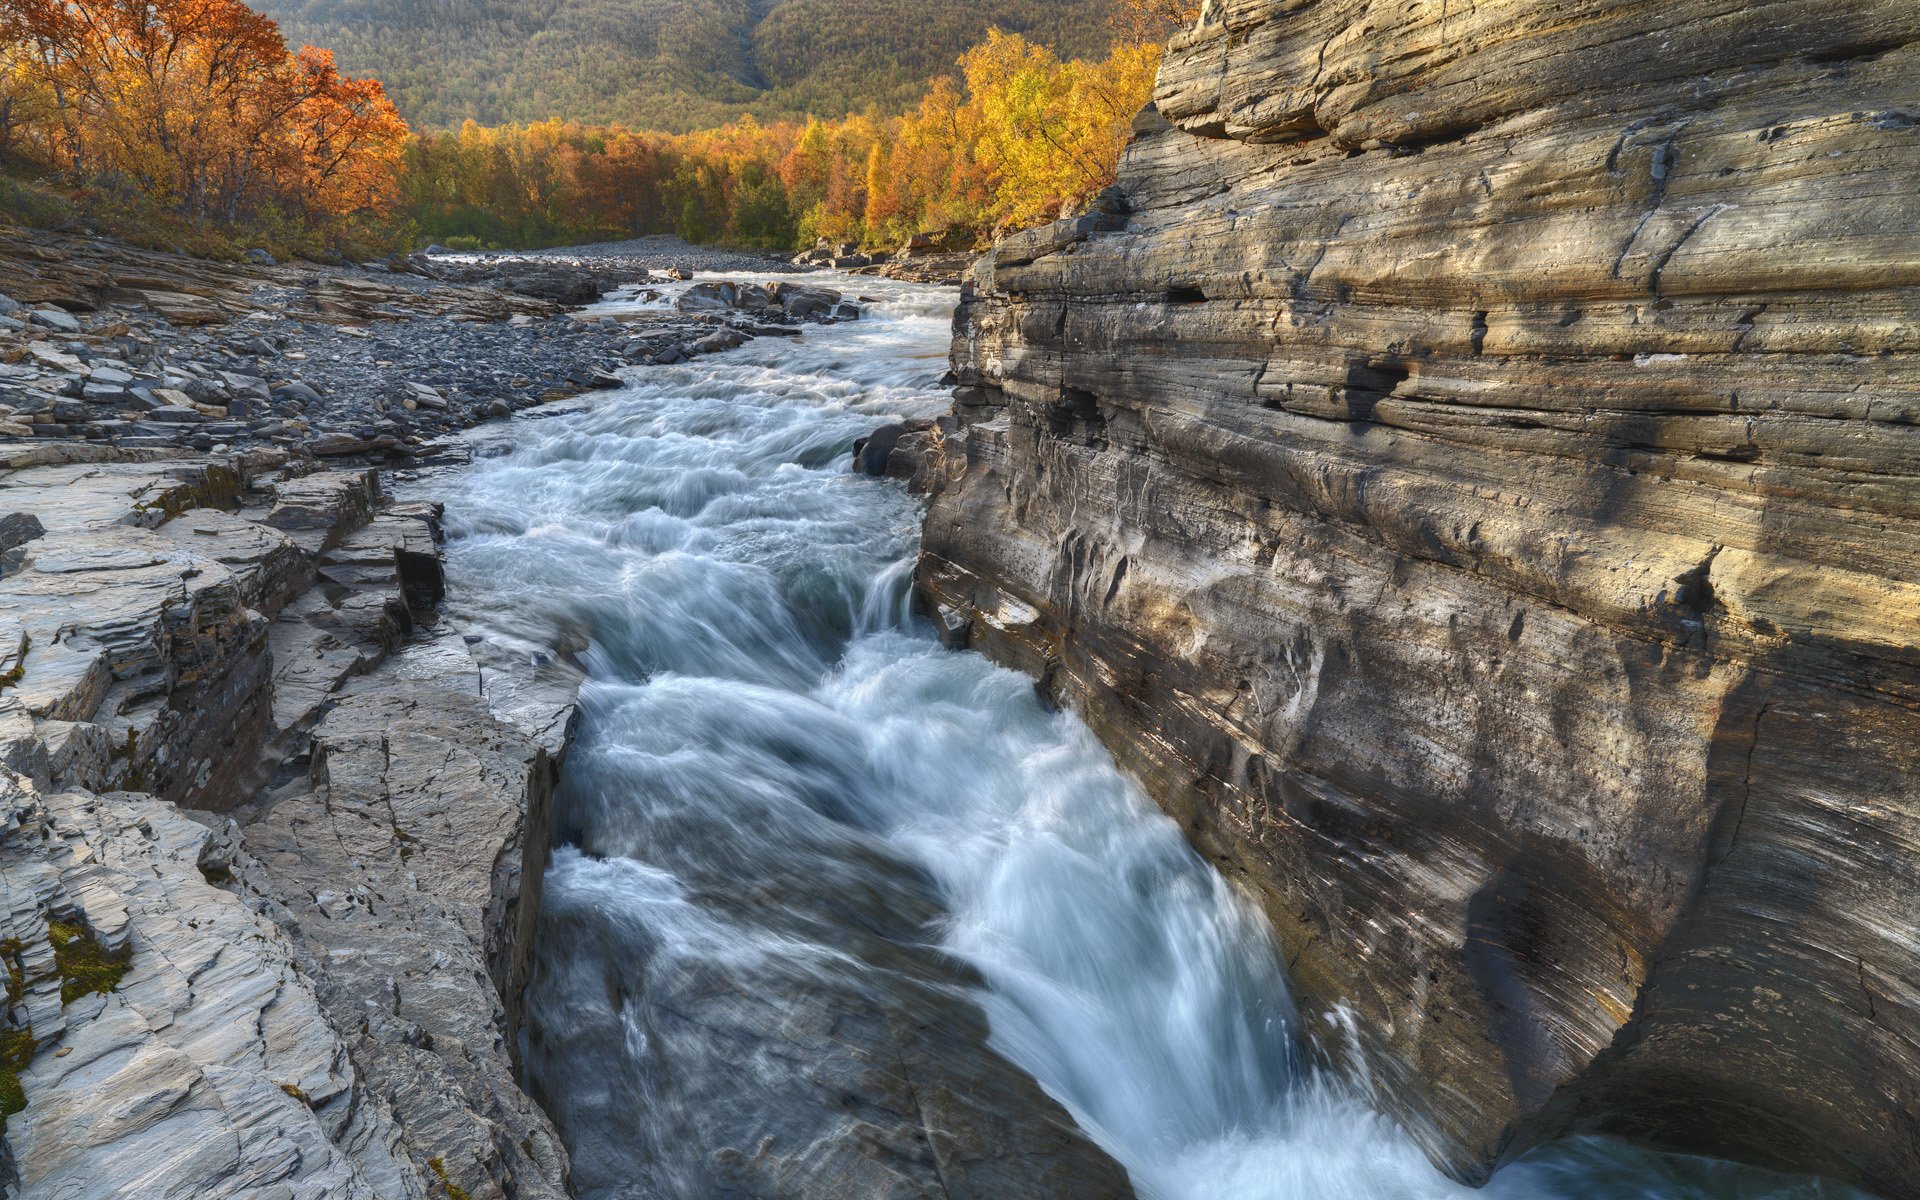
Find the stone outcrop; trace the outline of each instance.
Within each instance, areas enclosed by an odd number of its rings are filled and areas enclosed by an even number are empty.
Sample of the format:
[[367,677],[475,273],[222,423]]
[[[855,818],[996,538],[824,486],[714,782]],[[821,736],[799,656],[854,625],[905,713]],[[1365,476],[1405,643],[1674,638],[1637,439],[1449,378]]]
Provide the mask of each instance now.
[[[218,325],[257,312],[264,295],[292,302],[286,306],[315,321],[356,322],[430,313],[465,320],[503,320],[514,315],[543,316],[559,310],[549,297],[566,271],[558,267],[528,274],[529,292],[517,291],[521,276],[496,274],[487,279],[493,286],[462,286],[403,277],[432,269],[416,256],[370,267],[342,270],[309,263],[221,262],[146,250],[123,243],[0,227],[0,289],[20,303],[51,305],[70,313],[91,313],[119,306],[142,306],[176,326]],[[584,268],[567,279],[586,278],[589,286],[602,276]]]
[[740,312],[758,320],[791,325],[804,321],[823,324],[859,319],[863,307],[836,290],[781,281],[766,284],[714,281],[695,284],[675,298],[675,308],[682,313]]
[[1032,671],[1081,711],[1208,855],[1260,897],[1283,941],[1306,1009],[1350,1003],[1402,1117],[1463,1178],[1563,1131],[1588,1129],[1837,1174],[1894,1197],[1920,1193],[1920,540],[1920,14],[1905,1],[1382,4],[1358,0],[1210,0],[1200,25],[1175,40],[1119,176],[1092,213],[1004,241],[979,268],[955,324],[956,406],[925,448],[934,485],[919,585],[951,636]]
[[549,826],[548,803],[570,722],[574,676],[561,664],[495,664],[484,691],[473,647],[433,613],[442,592],[436,505],[389,500],[373,470],[319,471],[280,452],[184,459],[71,443],[42,443],[0,453],[0,609],[7,666],[0,680],[0,895],[6,902],[0,949],[11,979],[0,1035],[0,1106],[6,1110],[4,1168],[16,1196],[147,1194],[324,1197],[563,1197],[567,1158],[547,1118],[517,1087],[515,1042]]

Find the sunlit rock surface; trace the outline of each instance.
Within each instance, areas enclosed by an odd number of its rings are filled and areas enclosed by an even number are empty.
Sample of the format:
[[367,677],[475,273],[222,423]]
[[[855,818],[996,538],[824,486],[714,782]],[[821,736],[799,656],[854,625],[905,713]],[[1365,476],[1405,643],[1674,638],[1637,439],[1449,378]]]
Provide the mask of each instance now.
[[[513,1047],[549,823],[546,810],[572,709],[573,680],[558,666],[526,671],[483,696],[473,648],[432,618],[442,587],[435,506],[390,502],[371,469],[320,471],[273,452],[193,459],[50,443],[0,452],[0,858],[0,951],[9,979],[4,1023],[5,1181],[19,1197],[110,1195],[341,1197],[556,1197],[565,1195],[567,1160],[549,1121],[516,1085]],[[63,963],[54,946],[77,937],[93,957]]]
[[925,469],[937,485],[919,583],[953,638],[1030,669],[1086,716],[1214,860],[1257,892],[1280,931],[1306,1005],[1351,1004],[1399,1103],[1435,1156],[1469,1179],[1547,1135],[1591,1128],[1841,1175],[1891,1195],[1920,1196],[1920,480],[1920,10],[1900,2],[1385,4],[1210,0],[1200,26],[1177,39],[1114,188],[1089,215],[1004,241],[982,266],[955,325],[959,392]]

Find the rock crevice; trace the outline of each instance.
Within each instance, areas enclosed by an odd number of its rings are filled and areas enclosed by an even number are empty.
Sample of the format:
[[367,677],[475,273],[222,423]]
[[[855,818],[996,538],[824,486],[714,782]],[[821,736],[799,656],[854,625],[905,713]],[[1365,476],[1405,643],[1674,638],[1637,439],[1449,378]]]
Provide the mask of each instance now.
[[[470,645],[433,612],[442,592],[437,505],[391,501],[374,470],[320,470],[279,452],[183,459],[55,442],[0,460],[0,497],[20,538],[0,574],[10,668],[0,680],[0,882],[7,905],[0,953],[9,968],[4,1087],[6,1167],[13,1195],[118,1194],[129,1185],[167,1194],[321,1197],[557,1197],[566,1195],[567,1157],[548,1119],[518,1087],[516,1042],[557,765],[567,740],[575,679],[563,664],[509,668],[513,711],[495,712]],[[56,945],[84,941],[90,970]]]

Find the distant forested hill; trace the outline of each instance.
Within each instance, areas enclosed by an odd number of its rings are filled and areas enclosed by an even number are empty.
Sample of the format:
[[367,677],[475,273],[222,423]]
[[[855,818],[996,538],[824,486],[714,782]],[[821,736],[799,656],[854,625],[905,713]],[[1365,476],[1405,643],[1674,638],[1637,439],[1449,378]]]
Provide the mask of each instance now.
[[943,72],[991,26],[1026,35],[1068,57],[1103,53],[1108,43],[1107,14],[1113,0],[255,0],[255,7],[280,20],[289,41],[331,47],[346,71],[379,77],[407,119],[421,126],[453,126],[470,117],[485,124],[560,118],[677,131],[711,127],[750,111],[763,118],[842,114],[874,104],[897,109],[918,100],[928,79]]

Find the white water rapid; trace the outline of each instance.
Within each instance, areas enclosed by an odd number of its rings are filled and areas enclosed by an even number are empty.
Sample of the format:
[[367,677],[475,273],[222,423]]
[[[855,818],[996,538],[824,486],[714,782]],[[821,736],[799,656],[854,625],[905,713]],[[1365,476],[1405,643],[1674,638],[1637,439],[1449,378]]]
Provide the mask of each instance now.
[[583,1197],[711,1197],[712,1130],[765,1121],[749,1109],[814,1104],[813,1092],[747,1031],[767,1029],[773,1042],[868,990],[917,974],[887,947],[933,942],[977,971],[995,1048],[1038,1080],[1152,1200],[1435,1200],[1479,1194],[1501,1200],[1835,1200],[1839,1187],[1582,1139],[1535,1151],[1478,1194],[1446,1179],[1352,1081],[1327,1078],[1302,1057],[1282,968],[1260,915],[1199,858],[1073,715],[1047,710],[1028,681],[971,653],[944,651],[908,610],[921,507],[897,484],[849,474],[849,444],[891,417],[940,413],[952,292],[866,279],[839,285],[877,298],[864,320],[633,375],[631,386],[483,432],[447,504],[453,604],[507,645],[584,644],[583,732],[567,764],[529,1008],[532,1083],[565,1134]]

